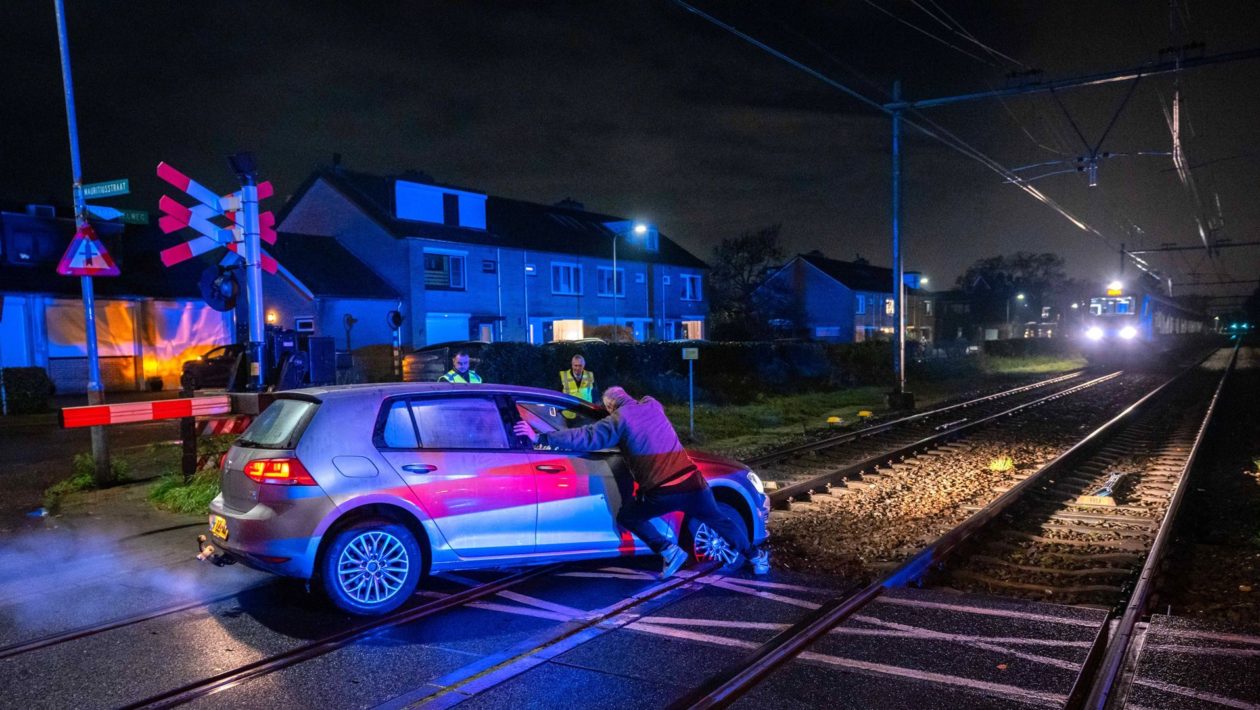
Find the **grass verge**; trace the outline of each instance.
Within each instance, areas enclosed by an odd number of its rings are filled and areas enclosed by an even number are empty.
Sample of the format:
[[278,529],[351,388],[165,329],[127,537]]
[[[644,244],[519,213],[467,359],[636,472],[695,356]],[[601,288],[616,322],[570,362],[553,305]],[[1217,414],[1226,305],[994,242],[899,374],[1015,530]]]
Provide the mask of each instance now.
[[[74,456],[72,464],[72,475],[68,478],[53,484],[44,491],[43,506],[49,515],[58,513],[65,498],[71,494],[98,488],[94,475],[95,463],[91,453],[81,453]],[[129,482],[130,465],[126,460],[115,456],[109,459],[115,485]]]
[[219,492],[219,470],[212,468],[208,468],[197,471],[187,483],[180,472],[172,470],[163,474],[149,492],[149,500],[157,509],[184,514],[207,514],[209,504]]
[[1084,357],[1038,356],[1016,357],[998,357],[990,356],[985,359],[984,367],[987,371],[994,374],[1050,374],[1058,372],[1064,372],[1085,367],[1088,363]]

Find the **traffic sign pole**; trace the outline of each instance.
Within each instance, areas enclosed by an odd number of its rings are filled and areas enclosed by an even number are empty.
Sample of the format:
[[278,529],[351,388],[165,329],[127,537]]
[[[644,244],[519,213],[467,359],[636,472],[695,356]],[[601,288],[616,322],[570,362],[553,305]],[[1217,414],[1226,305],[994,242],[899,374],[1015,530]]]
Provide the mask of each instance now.
[[[90,229],[87,220],[82,184],[82,174],[77,129],[77,125],[65,15],[64,0],[54,0],[56,14],[72,167],[73,191],[75,209],[76,235],[85,229]],[[94,306],[94,292],[92,276],[81,276],[81,284],[85,313],[85,331],[88,365],[87,397],[90,405],[102,404],[104,400],[100,374]],[[112,470],[109,459],[108,442],[104,428],[95,425],[91,430],[91,442],[94,465],[94,478],[98,484],[112,483]]]

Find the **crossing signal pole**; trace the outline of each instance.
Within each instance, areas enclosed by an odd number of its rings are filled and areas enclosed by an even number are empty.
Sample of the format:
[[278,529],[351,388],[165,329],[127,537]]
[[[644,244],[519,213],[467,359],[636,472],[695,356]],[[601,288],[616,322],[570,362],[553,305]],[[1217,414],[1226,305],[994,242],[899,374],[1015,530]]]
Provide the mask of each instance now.
[[[76,234],[70,250],[77,248],[82,237],[90,240],[85,245],[91,255],[92,229],[88,221],[82,186],[82,174],[77,129],[77,124],[64,4],[64,0],[54,0],[57,24],[71,158]],[[80,275],[83,302],[88,375],[87,396],[89,405],[98,405],[104,402],[103,388],[101,380],[95,318],[93,276]],[[92,426],[91,431],[91,446],[94,465],[94,479],[99,484],[111,483],[113,478],[106,433],[102,426]]]

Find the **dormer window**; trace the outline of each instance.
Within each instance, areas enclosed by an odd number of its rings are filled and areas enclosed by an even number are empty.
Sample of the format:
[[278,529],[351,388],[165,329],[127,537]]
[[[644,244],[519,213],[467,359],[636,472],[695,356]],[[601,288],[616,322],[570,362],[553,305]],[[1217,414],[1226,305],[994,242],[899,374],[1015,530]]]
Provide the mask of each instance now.
[[396,215],[398,219],[424,222],[449,226],[486,230],[486,195],[421,183],[397,180],[395,184],[395,195]]

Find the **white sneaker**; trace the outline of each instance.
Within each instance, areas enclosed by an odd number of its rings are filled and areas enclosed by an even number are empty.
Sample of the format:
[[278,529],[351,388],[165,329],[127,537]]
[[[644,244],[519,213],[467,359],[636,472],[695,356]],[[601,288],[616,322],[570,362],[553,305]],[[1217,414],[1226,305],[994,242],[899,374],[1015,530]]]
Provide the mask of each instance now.
[[769,552],[765,550],[758,550],[753,556],[749,558],[749,563],[752,568],[753,574],[759,576],[768,574],[770,570]]
[[661,553],[663,560],[662,570],[658,578],[663,580],[673,576],[683,565],[686,561],[688,556],[679,546],[672,544]]

